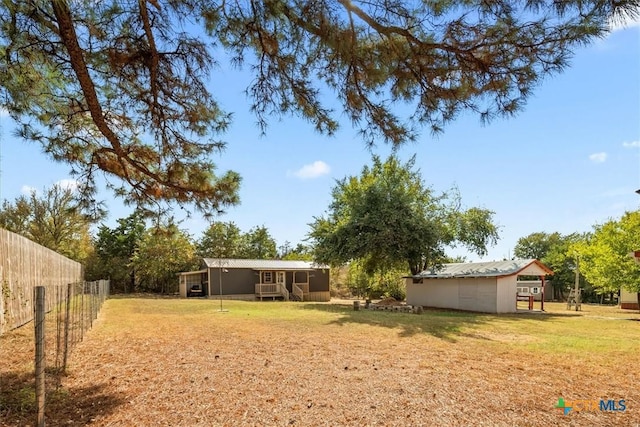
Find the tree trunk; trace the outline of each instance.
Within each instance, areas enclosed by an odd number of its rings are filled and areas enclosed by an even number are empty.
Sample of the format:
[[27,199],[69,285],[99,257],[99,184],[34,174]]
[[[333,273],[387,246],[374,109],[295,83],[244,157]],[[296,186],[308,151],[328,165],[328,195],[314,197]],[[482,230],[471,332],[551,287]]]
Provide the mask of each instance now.
[[640,313],[640,290],[639,292],[638,290],[637,295],[638,310]]

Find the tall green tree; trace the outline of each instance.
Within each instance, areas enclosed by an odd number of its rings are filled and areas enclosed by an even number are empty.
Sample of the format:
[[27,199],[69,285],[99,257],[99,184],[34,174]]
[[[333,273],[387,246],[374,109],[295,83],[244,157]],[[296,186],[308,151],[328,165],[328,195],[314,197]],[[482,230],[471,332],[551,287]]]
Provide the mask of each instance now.
[[140,241],[132,260],[132,265],[136,271],[136,289],[145,292],[174,293],[178,291],[178,282],[177,273],[196,269],[198,263],[195,254],[195,248],[188,234],[178,228],[176,224],[170,221],[166,224],[157,225],[147,230]]
[[367,270],[367,266],[358,259],[348,264],[345,284],[353,296],[360,297],[367,297],[373,299],[377,299],[383,297],[391,297],[399,301],[405,300],[406,295],[406,290],[403,276],[406,276],[407,272],[405,265],[401,262],[397,267],[373,273]]
[[374,156],[372,167],[365,166],[359,176],[350,176],[338,181],[332,192],[332,200],[326,216],[315,218],[309,234],[314,246],[314,254],[317,261],[334,265],[341,265],[354,260],[360,260],[368,274],[397,268],[398,263],[403,263],[414,275],[429,267],[435,267],[445,259],[446,246],[462,245],[480,255],[486,254],[488,245],[496,243],[498,236],[497,226],[492,221],[493,212],[479,208],[461,209],[459,194],[455,189],[437,196],[432,190],[424,185],[420,172],[415,167],[415,157],[402,164],[394,155],[383,161]]
[[[553,276],[547,277],[547,280],[551,280],[554,294],[553,299],[564,299],[564,293],[575,285],[576,257],[573,249],[574,245],[586,239],[586,236],[576,233],[565,235],[558,233],[535,232],[518,240],[514,249],[514,255],[519,258],[533,258],[538,259],[546,265],[554,272]],[[580,277],[582,289],[586,289],[591,286]]]
[[82,262],[86,260],[93,250],[90,233],[91,221],[82,213],[73,188],[59,185],[54,185],[44,190],[40,195],[36,191],[32,191],[28,196],[22,195],[16,198],[14,202],[4,201],[0,213],[0,227],[24,236],[33,241],[72,259]]
[[243,248],[242,232],[234,222],[213,222],[203,233],[201,237],[196,244],[198,256],[202,257],[237,258],[241,256]]
[[136,271],[132,263],[133,257],[146,230],[144,215],[139,211],[134,211],[130,216],[117,220],[117,226],[112,229],[103,224],[99,228],[95,240],[95,254],[87,265],[87,279],[110,278],[112,292],[130,292],[134,290],[136,281]]
[[303,244],[299,243],[294,247],[290,246],[289,242],[285,242],[285,244],[280,247],[278,251],[278,258],[285,260],[292,260],[313,261],[313,248],[308,245]]
[[618,220],[609,220],[603,224],[594,226],[594,230],[587,242],[580,242],[572,247],[579,259],[580,265],[580,272],[597,288],[602,292],[615,292],[623,288],[637,294],[639,304],[640,302],[640,266],[629,254],[634,251],[640,250],[640,212],[627,212]]
[[10,203],[8,200],[3,200],[0,212],[0,227],[29,238],[30,232],[30,224],[33,211],[30,201],[30,197],[20,196]]
[[551,233],[541,232],[530,233],[528,236],[519,238],[514,249],[514,254],[517,258],[526,259],[530,259],[530,258],[542,260],[549,252],[552,248],[560,244],[562,237],[558,232]]
[[242,245],[240,254],[240,258],[253,259],[273,259],[277,257],[277,246],[275,240],[271,235],[265,226],[256,226],[242,236]]
[[[287,0],[220,2],[214,0],[132,1],[4,1],[0,7],[0,104],[20,125],[20,135],[39,144],[56,161],[66,162],[82,178],[85,201],[90,204],[96,176],[101,172],[114,179],[116,194],[135,204],[159,201],[190,203],[207,215],[238,202],[239,175],[229,171],[216,176],[211,155],[225,146],[218,136],[229,126],[231,115],[221,109],[210,89],[215,61],[229,61],[239,67],[246,66],[254,74],[247,92],[261,128],[265,128],[270,114],[303,116],[320,132],[331,134],[338,128],[337,117],[344,113],[361,131],[367,143],[382,140],[395,144],[413,139],[424,124],[436,133],[463,111],[477,112],[482,120],[517,113],[541,79],[566,67],[574,49],[607,34],[610,20],[639,14],[640,0],[502,0],[471,2],[464,0],[403,1]],[[407,117],[398,116],[398,104],[411,106]]]

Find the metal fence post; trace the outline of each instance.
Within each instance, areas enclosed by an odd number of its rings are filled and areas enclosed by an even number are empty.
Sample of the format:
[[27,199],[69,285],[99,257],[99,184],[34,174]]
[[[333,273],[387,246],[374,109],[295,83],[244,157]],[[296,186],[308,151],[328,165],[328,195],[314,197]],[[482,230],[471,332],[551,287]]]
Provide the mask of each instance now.
[[90,289],[89,293],[90,311],[90,315],[89,313],[90,321],[90,328],[92,328],[93,324],[94,301],[94,284],[95,283],[91,282],[89,283]]
[[35,311],[34,315],[35,325],[35,378],[36,400],[37,414],[36,427],[45,427],[45,419],[44,415],[45,405],[45,326],[45,286],[35,286]]
[[73,284],[69,283],[67,286],[67,292],[66,307],[65,320],[64,339],[63,362],[62,368],[62,372],[66,372],[67,362],[68,358],[69,338],[70,312],[72,296],[72,288]]
[[81,321],[80,328],[80,340],[83,340],[84,336],[85,320],[85,312],[84,297],[86,286],[86,281],[82,281],[81,301],[80,302],[81,306],[80,313],[80,323]]

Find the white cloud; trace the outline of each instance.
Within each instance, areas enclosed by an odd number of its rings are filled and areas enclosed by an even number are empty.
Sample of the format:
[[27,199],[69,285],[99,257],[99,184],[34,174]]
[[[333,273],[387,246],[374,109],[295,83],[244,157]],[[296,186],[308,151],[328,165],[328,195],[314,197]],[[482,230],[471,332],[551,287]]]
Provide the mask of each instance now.
[[302,179],[310,179],[320,177],[320,176],[329,174],[331,169],[329,165],[322,161],[318,160],[310,164],[305,165],[301,168],[293,173],[296,176]]
[[607,157],[607,153],[605,152],[598,152],[600,153],[596,153],[589,155],[589,158],[592,162],[597,163],[602,163],[606,161]]
[[636,147],[640,148],[640,140],[634,140],[636,141],[632,141],[628,142],[626,141],[622,143],[623,147],[628,148],[636,148]]
[[36,193],[37,191],[35,188],[28,185],[23,185],[21,188],[21,194],[26,195],[24,196],[29,196],[33,193]]
[[[53,185],[62,189],[68,189],[72,191],[76,191],[78,187],[78,182],[74,179],[62,179],[53,184]],[[34,187],[25,184],[21,188],[21,194],[26,195],[24,196],[29,196],[33,193],[39,194],[41,192]]]
[[55,183],[56,186],[62,189],[67,189],[73,191],[77,190],[78,186],[78,182],[74,179],[62,179]]

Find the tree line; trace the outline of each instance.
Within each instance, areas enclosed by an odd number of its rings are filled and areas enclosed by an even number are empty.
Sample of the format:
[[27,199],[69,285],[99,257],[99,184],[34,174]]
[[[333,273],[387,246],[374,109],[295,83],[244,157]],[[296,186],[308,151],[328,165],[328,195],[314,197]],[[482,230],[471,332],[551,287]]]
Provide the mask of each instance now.
[[344,285],[354,294],[387,295],[402,299],[404,294],[401,276],[447,262],[446,247],[462,245],[481,255],[485,254],[489,245],[495,243],[498,237],[498,227],[492,222],[493,212],[482,208],[464,208],[458,191],[454,188],[439,194],[425,184],[414,157],[403,163],[393,155],[384,161],[377,156],[373,157],[372,166],[365,166],[359,175],[338,180],[332,192],[333,201],[324,215],[313,218],[306,244],[299,243],[293,247],[288,241],[279,247],[265,226],[257,226],[244,233],[234,222],[212,222],[199,238],[194,239],[169,217],[157,216],[149,220],[146,211],[136,210],[129,217],[118,219],[114,228],[102,224],[91,234],[92,217],[83,214],[74,189],[55,186],[38,195],[20,196],[13,202],[4,201],[0,215],[0,226],[25,236],[85,264],[87,278],[111,278],[114,292],[174,292],[177,272],[198,269],[201,258],[212,257],[258,259],[298,259],[311,260],[337,268],[349,265],[349,272],[344,283],[333,282],[335,286]]
[[292,245],[286,241],[280,248],[266,226],[256,226],[244,233],[234,222],[212,222],[199,238],[193,237],[170,218],[150,219],[143,210],[137,210],[125,218],[118,219],[115,228],[101,223],[93,233],[91,227],[97,225],[93,218],[84,214],[75,189],[54,185],[40,193],[33,191],[28,195],[21,195],[11,202],[4,199],[0,213],[0,227],[22,235],[35,242],[82,263],[85,267],[85,278],[89,280],[110,278],[112,292],[153,292],[166,293],[175,292],[177,288],[176,273],[197,269],[203,257],[220,257],[254,259],[310,259],[310,249],[303,244]]

